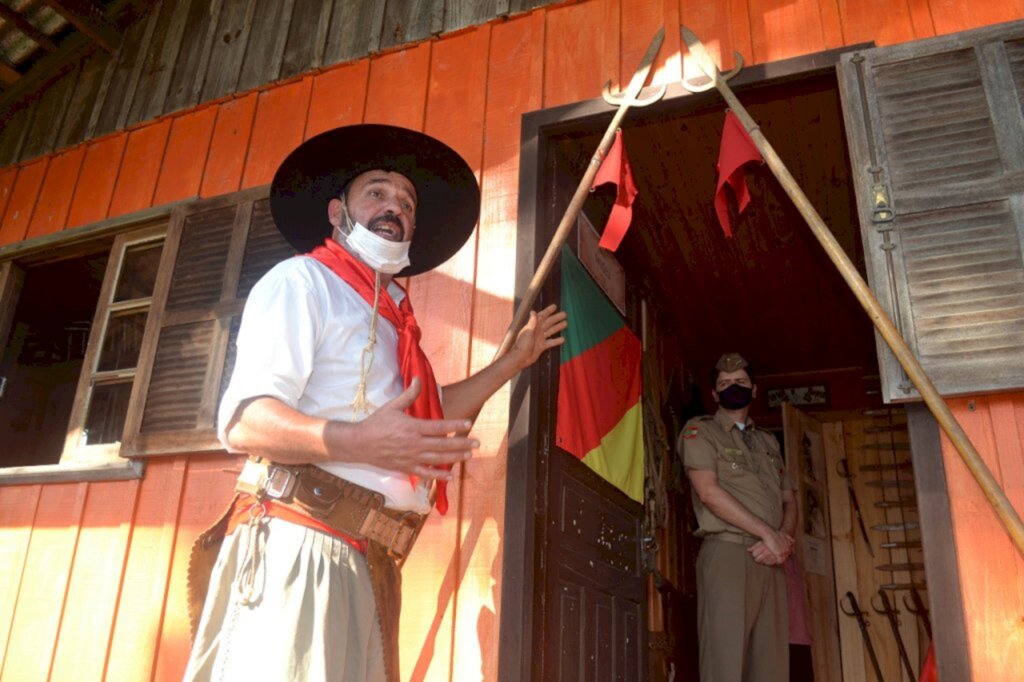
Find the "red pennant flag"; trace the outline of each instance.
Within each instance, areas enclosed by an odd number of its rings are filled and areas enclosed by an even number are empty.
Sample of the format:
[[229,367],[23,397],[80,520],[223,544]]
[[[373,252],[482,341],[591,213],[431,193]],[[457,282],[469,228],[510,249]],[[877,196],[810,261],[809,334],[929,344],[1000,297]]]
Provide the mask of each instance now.
[[733,112],[727,110],[722,135],[720,152],[717,166],[719,174],[714,200],[717,216],[725,236],[729,238],[733,237],[729,216],[725,185],[731,186],[736,197],[738,206],[738,212],[742,213],[749,203],[750,199],[743,170],[744,165],[753,161],[764,161],[750,136]]
[[618,129],[613,145],[604,159],[592,185],[591,189],[607,183],[617,184],[617,196],[598,246],[611,251],[617,251],[630,225],[632,214],[632,208],[637,192],[627,154],[622,141],[622,132]]
[[935,659],[933,644],[930,644],[925,661],[922,665],[920,670],[918,682],[938,682],[937,666]]

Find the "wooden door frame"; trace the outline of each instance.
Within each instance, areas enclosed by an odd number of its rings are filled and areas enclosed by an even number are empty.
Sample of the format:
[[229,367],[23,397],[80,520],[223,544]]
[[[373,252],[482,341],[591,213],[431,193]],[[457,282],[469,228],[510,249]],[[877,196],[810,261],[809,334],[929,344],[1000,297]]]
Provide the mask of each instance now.
[[[529,682],[536,669],[534,640],[535,616],[541,598],[535,586],[543,584],[543,559],[539,551],[548,505],[544,496],[548,457],[551,451],[548,401],[555,399],[542,390],[557,370],[557,354],[549,353],[536,365],[513,380],[510,403],[500,610],[498,679],[502,682]],[[565,208],[557,205],[548,171],[552,163],[551,139],[577,130],[603,131],[615,112],[600,97],[589,100],[524,114],[521,125],[519,192],[517,227],[515,303],[519,303]],[[940,458],[937,472],[935,457],[914,446],[914,465],[932,474],[918,482],[919,492],[927,485],[927,498],[933,507],[922,514],[928,575],[934,578],[935,590],[928,590],[934,608],[942,594],[941,612],[960,614],[936,625],[936,638],[943,653],[939,661],[941,675],[957,680],[956,671],[968,670],[966,634],[956,561],[943,550],[954,545],[948,493]],[[859,44],[790,59],[747,67],[731,82],[741,95],[745,87],[769,85],[834,72],[842,53],[869,48],[873,44]],[[716,92],[694,94],[673,82],[660,102],[629,114],[631,119],[688,111],[718,97]],[[937,428],[926,409],[916,410],[910,408],[912,437],[922,442],[938,439]],[[554,291],[550,282],[543,295],[550,297]],[[642,96],[649,96],[654,88],[646,88]]]

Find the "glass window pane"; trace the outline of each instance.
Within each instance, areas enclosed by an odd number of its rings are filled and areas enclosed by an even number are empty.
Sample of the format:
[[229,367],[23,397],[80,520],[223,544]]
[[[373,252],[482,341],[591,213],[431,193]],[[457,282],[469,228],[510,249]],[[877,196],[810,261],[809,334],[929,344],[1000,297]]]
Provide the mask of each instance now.
[[152,296],[161,253],[162,242],[129,247],[126,250],[114,297],[115,302]]
[[120,441],[125,421],[131,389],[131,382],[95,385],[93,388],[82,437],[82,443],[88,445],[116,442]]
[[107,328],[97,369],[101,371],[109,371],[136,367],[141,346],[148,310],[111,314]]

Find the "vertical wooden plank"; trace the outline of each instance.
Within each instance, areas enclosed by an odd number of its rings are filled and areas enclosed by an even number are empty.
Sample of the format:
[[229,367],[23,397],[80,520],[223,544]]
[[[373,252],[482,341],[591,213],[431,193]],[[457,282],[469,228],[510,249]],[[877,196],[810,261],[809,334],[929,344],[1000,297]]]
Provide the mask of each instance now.
[[235,191],[239,188],[255,112],[257,95],[251,94],[243,98],[229,101],[217,106],[217,117],[200,191],[202,197],[208,197]]
[[41,490],[41,485],[0,487],[0,670],[2,670],[9,647],[8,642],[21,584],[33,526],[32,522],[36,512]]
[[163,110],[169,112],[185,108],[196,103],[201,92],[216,28],[219,13],[222,3],[209,3],[202,0],[187,0],[188,8],[186,23],[188,29],[184,32],[172,73],[169,87]]
[[828,47],[818,0],[801,0],[780,4],[773,0],[749,0],[749,12],[753,63],[764,63],[821,51]]
[[[333,0],[294,0],[290,24],[288,29],[278,77],[287,78],[331,62],[324,62],[324,54],[332,18]],[[351,12],[345,14],[346,18],[355,23]]]
[[[837,602],[849,609],[849,605],[843,598],[847,592],[852,592],[861,601],[858,594],[856,544],[863,541],[860,537],[847,489],[847,481],[837,474],[839,464],[846,458],[842,421],[822,424],[828,493],[828,507],[829,511],[833,562],[835,569],[835,597]],[[868,679],[865,664],[860,630],[854,618],[843,614],[837,614],[838,619],[842,674],[842,680],[857,680]]]
[[242,187],[247,188],[269,183],[281,162],[303,139],[313,78],[307,77],[300,81],[276,87],[259,93],[249,148],[242,180]]
[[68,217],[68,228],[100,220],[107,216],[128,136],[123,133],[107,137],[92,143],[86,149],[85,156]]
[[[236,90],[246,90],[276,80],[279,76],[284,52],[289,32],[295,0],[256,0],[255,13],[252,22],[252,29]],[[308,25],[304,30],[310,34]]]
[[[545,17],[542,11],[492,26],[487,79],[488,98],[485,104],[481,217],[478,232],[477,268],[473,303],[470,372],[478,371],[490,362],[512,317],[515,269],[508,266],[516,256],[520,123],[522,114],[540,107],[542,97]],[[499,632],[503,555],[508,549],[504,541],[505,495],[510,391],[507,385],[486,403],[475,423],[473,434],[482,444],[465,468],[466,491],[476,490],[463,506],[465,515],[482,525],[466,573],[480,599],[479,614],[469,620],[477,622],[482,659],[481,676],[485,681],[498,679]],[[468,628],[469,621],[458,625]]]
[[109,216],[121,215],[142,209],[150,206],[163,159],[171,124],[170,120],[164,119],[133,131],[129,134],[110,207]]
[[86,483],[44,485],[41,491],[12,625],[9,638],[8,649],[0,675],[3,679],[20,680],[39,680],[48,679],[60,624],[63,615],[67,588],[77,544],[80,523],[87,487]]
[[363,119],[365,100],[370,64],[370,59],[363,59],[356,63],[339,66],[314,77],[310,99],[309,115],[306,123],[305,138],[307,139],[332,128],[360,123]]
[[32,120],[28,128],[24,145],[19,155],[21,159],[29,159],[54,150],[64,117],[67,115],[67,102],[74,90],[77,82],[80,66],[76,63],[72,68],[68,68],[67,72],[45,88],[33,113]]
[[416,46],[390,53],[375,59],[371,62],[364,122],[389,124],[417,130],[422,130],[430,60],[431,43],[423,43]]
[[449,0],[442,4],[444,9],[443,24],[443,32],[451,32],[467,27],[480,25],[500,14],[499,8],[504,6],[503,0]]
[[4,119],[4,124],[0,131],[0,166],[5,166],[13,164],[22,158],[21,153],[38,99],[34,99],[18,102],[11,105],[9,109],[0,112],[0,117]]
[[[491,583],[486,578],[493,556],[478,557],[477,543],[490,509],[476,509],[467,517],[465,503],[482,494],[493,503],[493,494],[484,487],[464,487],[462,478],[449,486],[450,509],[445,517],[433,513],[424,531],[426,540],[408,560],[416,563],[405,574],[408,595],[431,595],[427,598],[406,598],[408,608],[402,618],[402,650],[420,654],[402,661],[403,669],[412,671],[411,679],[422,679],[421,674],[453,679],[470,679],[480,671],[483,648],[489,643],[478,640],[476,617],[482,607],[491,602]],[[482,162],[483,131],[490,28],[485,26],[436,42],[432,50],[424,132],[450,145],[476,170]],[[449,262],[410,281],[410,297],[424,323],[422,344],[442,385],[463,379],[468,373],[475,272],[476,233]],[[469,567],[475,556],[483,566],[484,578],[476,581],[477,567]],[[467,569],[475,575],[467,579]],[[461,103],[453,110],[451,102]]]
[[[807,590],[809,627],[814,634],[811,647],[814,675],[815,680],[841,680],[839,629],[837,620],[835,570],[832,555],[824,545],[831,533],[828,512],[828,483],[823,471],[816,470],[825,466],[824,442],[821,424],[805,413],[784,402],[782,418],[784,430],[784,452],[801,455],[786,457],[787,474],[797,488],[794,492],[797,501],[798,513],[795,554],[804,566],[804,580]],[[809,561],[811,542],[815,532],[823,532],[822,545],[824,550],[820,565],[821,572],[812,570],[813,564]],[[808,533],[809,496],[805,496],[805,491],[817,493],[821,516],[817,522],[820,526]]]
[[0,230],[0,245],[16,242],[24,239],[39,193],[50,159],[45,157],[20,168],[14,183]]
[[56,232],[64,228],[85,154],[85,148],[80,146],[52,157],[40,193],[36,208],[28,228],[27,239]]
[[110,54],[102,50],[96,49],[84,59],[74,90],[66,100],[66,110],[56,142],[56,147],[61,148],[77,143],[85,138],[85,134],[90,118],[91,112],[99,92],[105,72],[112,58]]
[[172,554],[177,533],[177,521],[188,458],[179,456],[154,458],[147,462],[146,474],[141,484],[115,620],[113,626],[105,679],[116,680],[147,680],[152,678],[170,571]]
[[334,0],[334,9],[331,19],[324,56],[324,64],[337,63],[377,52],[380,47],[383,28],[386,0]]
[[153,205],[161,205],[198,195],[217,116],[217,107],[205,107],[173,119],[165,152],[153,198]]
[[[879,45],[887,45],[914,40],[915,32],[910,7],[904,3],[888,2],[884,0],[853,1],[849,0],[840,0],[838,4],[845,44],[874,41]],[[879,17],[885,17],[884,21],[879,22]]]
[[126,31],[117,55],[117,59],[108,72],[109,79],[102,101],[97,101],[98,111],[94,111],[95,122],[90,127],[88,136],[97,136],[112,132],[123,126],[133,99],[146,49],[152,36],[152,26],[150,20],[137,23]]
[[153,118],[164,112],[163,106],[166,100],[175,63],[177,59],[186,28],[186,21],[189,15],[190,2],[164,0],[156,9],[152,10],[154,24],[153,35],[144,53],[139,56],[142,61],[136,91],[138,96],[134,97],[127,115],[126,123],[130,125]]
[[0,172],[0,219],[4,216],[7,205],[11,197],[14,185],[18,171],[18,167],[10,167]]
[[[940,679],[970,679],[969,647],[959,567],[957,559],[959,552],[955,542],[948,483],[946,477],[938,424],[925,405],[918,403],[906,407],[908,434],[911,445],[924,557],[928,573],[928,591],[924,597],[932,614],[943,614],[941,619],[933,618],[934,646]],[[923,643],[927,636],[921,633],[920,638]]]
[[665,28],[665,37],[654,64],[651,79],[652,84],[675,83],[680,80],[682,72],[679,25],[680,21],[678,0],[660,0],[653,2],[644,2],[640,0],[622,0],[621,14],[626,19],[621,22],[621,48],[619,84],[623,86],[628,83],[653,37],[658,29]]
[[[1024,628],[1019,616],[1024,605],[1024,559],[1017,553],[983,494],[947,438],[943,436],[942,447],[951,499],[972,668],[972,679],[1002,681],[1024,679],[1024,662],[1019,655]],[[1006,459],[1012,459],[1021,439],[1019,425],[1001,423],[995,426],[991,410],[992,400],[1009,401],[1017,417],[1021,414],[1024,395],[1018,393],[998,398],[972,398],[950,400],[950,408],[1001,486],[1014,496],[1011,501],[1020,504],[1020,480],[1008,480],[1001,467],[1003,455],[999,448],[1007,448]],[[1014,477],[1019,476],[1019,464],[1011,464],[1010,471]],[[1007,406],[1000,406],[997,410],[1001,417],[1007,413]]]
[[929,0],[908,0],[908,6],[914,30],[915,38],[920,39],[936,36],[936,31],[935,26],[931,11]]
[[547,11],[547,34],[545,44],[544,96],[543,107],[549,107],[599,97],[604,83],[610,79],[616,79],[619,73],[619,0],[595,0],[587,3],[564,6]]
[[929,4],[937,36],[989,25],[1024,18],[1024,4],[1019,0],[1012,0],[1005,2],[972,2],[968,0],[930,0]]
[[226,455],[222,457],[196,458],[190,460],[184,486],[165,605],[164,618],[160,629],[154,676],[156,680],[180,679],[184,672],[190,648],[190,628],[187,610],[187,567],[192,543],[199,534],[217,520],[232,498],[235,477],[223,469],[240,469],[242,458]]
[[200,101],[208,101],[234,92],[238,81],[250,35],[257,0],[222,0],[215,36],[212,45]]
[[54,661],[50,674],[52,679],[98,680],[102,678],[125,561],[139,485],[139,480],[90,483],[82,518],[74,565],[67,594]]
[[379,46],[382,50],[423,40],[431,35],[435,6],[439,3],[443,4],[444,0],[422,0],[418,2],[389,2],[385,3],[384,21]]
[[[739,51],[747,64],[756,62],[751,36],[751,18],[747,0],[730,0],[724,3],[717,0],[697,0],[693,2],[679,2],[679,11],[681,22],[693,30],[724,69],[731,69],[735,64],[734,52]],[[683,70],[688,78],[703,74],[687,52],[684,58]]]

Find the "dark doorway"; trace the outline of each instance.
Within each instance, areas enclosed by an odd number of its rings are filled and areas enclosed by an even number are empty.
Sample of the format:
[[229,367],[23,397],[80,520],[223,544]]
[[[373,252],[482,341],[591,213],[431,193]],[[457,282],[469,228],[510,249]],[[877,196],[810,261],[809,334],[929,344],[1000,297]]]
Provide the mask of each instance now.
[[[711,406],[709,369],[721,353],[739,350],[758,369],[759,394],[751,415],[760,426],[782,431],[782,402],[812,395],[799,408],[831,428],[841,442],[846,420],[874,429],[876,419],[901,421],[902,409],[890,410],[881,401],[874,334],[868,319],[767,167],[751,167],[747,175],[752,202],[741,216],[732,211],[734,239],[724,238],[712,204],[724,107],[717,94],[685,95],[671,90],[665,101],[628,117],[623,134],[639,190],[632,227],[616,257],[625,272],[627,322],[645,341],[645,361],[654,365],[644,378],[645,419],[658,425],[647,430],[649,492],[632,543],[644,567],[647,596],[640,613],[648,629],[643,678],[609,673],[608,679],[697,680],[694,567],[697,551],[687,480],[673,448],[684,421]],[[551,442],[558,361],[537,367],[528,385],[519,383],[513,405],[525,406],[512,417],[502,636],[503,679],[588,679],[554,663],[566,649],[543,644],[597,624],[580,622],[581,615],[561,608],[558,534],[567,477],[588,486],[595,508],[616,506],[616,497],[574,470]],[[865,269],[833,54],[775,64],[749,69],[737,79],[738,94],[858,269]],[[520,215],[521,230],[528,226],[535,239],[520,242],[519,282],[526,283],[612,115],[598,104],[538,112],[523,128],[537,142],[523,146]],[[594,225],[603,225],[612,197],[597,191],[583,210]],[[838,670],[840,654],[837,644],[827,651],[828,669]],[[557,272],[543,295],[557,301]],[[610,648],[621,649],[617,631],[608,633]],[[837,631],[840,615],[832,608],[829,627]],[[578,233],[569,239],[575,250],[583,242]],[[831,558],[830,537],[821,538]]]

